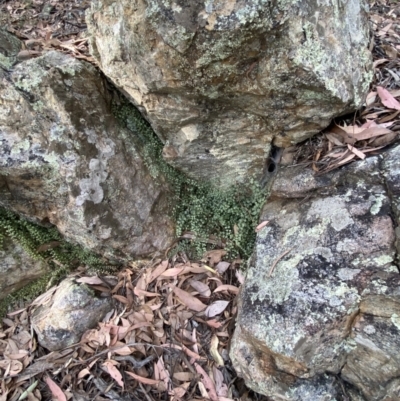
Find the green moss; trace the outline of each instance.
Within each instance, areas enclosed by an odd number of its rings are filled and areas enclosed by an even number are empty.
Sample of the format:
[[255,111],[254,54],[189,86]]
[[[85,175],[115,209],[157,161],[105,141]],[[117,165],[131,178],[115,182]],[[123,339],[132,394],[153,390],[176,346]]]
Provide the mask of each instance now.
[[205,251],[222,243],[226,244],[229,257],[241,257],[246,258],[251,254],[255,239],[255,233],[254,229],[257,224],[260,210],[265,201],[266,193],[255,180],[251,180],[246,184],[236,184],[227,189],[222,190],[206,182],[200,182],[188,177],[165,162],[162,156],[163,145],[150,126],[143,118],[135,107],[127,103],[114,106],[114,113],[122,124],[133,134],[133,138],[143,157],[151,175],[159,181],[166,180],[170,183],[172,189],[171,200],[171,211],[176,221],[176,234],[179,238],[186,232],[190,232],[192,239],[183,239],[174,252],[184,249],[193,258],[200,257]]
[[60,268],[56,270],[49,273],[38,279],[33,281],[26,286],[19,290],[9,295],[0,301],[0,319],[4,317],[8,313],[23,305],[20,305],[32,301],[60,280],[66,276],[67,270]]
[[[90,252],[78,246],[65,241],[56,228],[49,228],[40,226],[22,218],[5,209],[0,208],[0,241],[5,234],[18,242],[29,255],[35,259],[40,259],[64,268],[69,269],[78,263],[83,263],[91,267],[101,266],[105,265],[104,260]],[[40,251],[39,247],[47,244],[49,245],[47,250]]]
[[103,272],[109,272],[116,267],[110,266],[105,260],[89,251],[77,245],[72,244],[66,241],[55,228],[49,228],[40,226],[22,218],[7,210],[0,208],[0,246],[6,235],[20,244],[23,248],[32,258],[42,260],[50,265],[51,269],[50,273],[44,277],[31,283],[27,286],[2,300],[0,304],[0,317],[4,314],[9,306],[14,304],[18,300],[31,300],[37,296],[42,292],[65,276],[70,271],[80,265],[85,265],[91,270]]

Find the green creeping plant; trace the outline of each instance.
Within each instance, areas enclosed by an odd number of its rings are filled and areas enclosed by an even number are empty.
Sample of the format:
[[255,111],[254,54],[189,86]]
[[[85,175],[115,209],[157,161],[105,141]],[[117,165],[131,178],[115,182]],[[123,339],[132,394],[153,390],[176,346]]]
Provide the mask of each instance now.
[[[170,204],[172,213],[176,223],[176,237],[181,237],[186,231],[191,233],[191,239],[184,239],[174,248],[174,252],[185,250],[190,258],[200,258],[204,252],[216,246],[209,243],[224,243],[229,258],[241,257],[245,258],[249,257],[252,251],[255,239],[255,228],[257,224],[260,211],[266,199],[266,191],[254,180],[249,180],[249,184],[236,184],[227,189],[219,189],[209,183],[194,180],[165,162],[162,156],[163,145],[150,126],[135,107],[127,102],[117,105],[113,104],[113,112],[121,124],[131,132],[135,143],[144,157],[144,161],[153,179],[164,177],[171,185],[173,191]],[[210,237],[218,240],[210,241]]]

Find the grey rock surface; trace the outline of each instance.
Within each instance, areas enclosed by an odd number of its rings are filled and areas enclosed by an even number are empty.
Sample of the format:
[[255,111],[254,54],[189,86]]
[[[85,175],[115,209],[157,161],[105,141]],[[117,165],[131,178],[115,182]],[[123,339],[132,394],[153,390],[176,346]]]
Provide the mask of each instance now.
[[0,205],[39,223],[53,223],[67,239],[108,257],[119,258],[138,256],[148,256],[165,250],[174,239],[174,225],[168,214],[170,206],[168,196],[169,187],[161,176],[156,180],[152,177],[134,140],[134,134],[120,127],[111,112],[112,96],[99,72],[91,65],[57,52],[50,52],[38,58],[22,62],[16,65],[0,79]]
[[39,343],[50,351],[54,351],[62,349],[80,341],[82,334],[87,330],[96,326],[113,307],[112,297],[98,298],[94,293],[86,284],[77,284],[73,278],[68,278],[61,282],[53,296],[49,302],[38,307],[34,312],[32,316],[32,326],[37,334]]
[[0,29],[0,77],[2,73],[1,70],[4,69],[6,70],[12,67],[17,61],[17,57],[19,52],[22,48],[22,42],[16,37],[10,33],[5,30]]
[[0,300],[4,298],[11,293],[20,289],[34,280],[39,278],[49,271],[49,266],[42,261],[33,259],[32,257],[25,252],[21,245],[15,242],[8,237],[6,237],[1,241],[0,256]]
[[368,50],[369,30],[367,19],[367,0],[330,1],[300,0],[192,0],[188,1],[138,0],[93,0],[87,14],[87,20],[92,52],[102,70],[142,111],[164,144],[164,157],[168,162],[196,178],[202,178],[225,186],[238,181],[245,181],[249,175],[261,175],[272,142],[278,146],[284,146],[304,140],[328,125],[333,117],[355,110],[362,104],[372,78],[371,58]]
[[[284,399],[289,401],[337,399],[348,395],[353,400],[379,401],[400,398],[400,360],[398,351],[400,344],[400,277],[396,259],[396,229],[399,225],[397,192],[400,180],[400,170],[396,167],[400,158],[400,145],[379,156],[366,159],[322,176],[315,176],[312,171],[301,167],[280,169],[272,186],[270,197],[263,210],[261,220],[268,220],[269,224],[258,233],[256,246],[239,300],[239,314],[230,354],[235,368],[251,388],[276,400]],[[344,382],[328,391],[324,381],[334,377]],[[330,396],[324,399],[321,394],[327,391]],[[307,382],[307,395],[303,392]]]

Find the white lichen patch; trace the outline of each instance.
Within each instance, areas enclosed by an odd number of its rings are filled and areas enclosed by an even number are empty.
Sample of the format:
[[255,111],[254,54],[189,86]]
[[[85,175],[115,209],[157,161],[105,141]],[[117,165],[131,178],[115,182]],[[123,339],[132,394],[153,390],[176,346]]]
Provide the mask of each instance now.
[[396,314],[392,314],[391,319],[392,324],[400,331],[400,317]]
[[[27,92],[31,92],[34,89],[40,86],[44,77],[45,77],[46,73],[36,62],[34,59],[29,61],[26,63],[30,63],[28,70],[24,64],[24,68],[23,73],[19,71],[18,66],[16,67],[14,72],[16,77],[15,85],[19,88]],[[29,70],[29,74],[25,73]]]
[[263,260],[258,262],[258,269],[252,269],[250,270],[247,278],[250,286],[253,282],[260,290],[256,293],[252,294],[251,298],[253,302],[257,300],[263,301],[264,299],[268,298],[272,304],[282,304],[288,299],[292,292],[293,288],[299,284],[299,274],[296,267],[303,257],[298,254],[286,260],[279,261],[276,265],[270,277],[267,277],[275,261],[269,257],[265,257]]
[[313,216],[322,219],[329,219],[332,226],[336,231],[340,231],[353,224],[354,222],[349,213],[346,207],[345,201],[342,197],[338,196],[333,196],[313,201],[309,209],[307,214],[307,218],[311,221]]
[[30,141],[27,139],[25,139],[21,141],[14,144],[11,149],[11,153],[12,155],[16,155],[20,153],[24,153],[28,151],[30,147]]
[[80,195],[76,199],[76,206],[82,206],[87,201],[91,201],[95,204],[101,203],[104,197],[104,191],[101,185],[108,177],[107,167],[108,159],[114,155],[114,150],[115,144],[110,138],[102,141],[98,140],[97,135],[93,130],[86,130],[88,142],[94,144],[98,150],[98,158],[92,158],[89,163],[89,177],[79,180],[79,187],[81,191]]
[[323,240],[329,220],[325,219],[322,222],[309,227],[304,227],[300,225],[295,226],[290,228],[284,235],[282,239],[282,245],[289,249],[293,247],[296,253],[303,253],[304,255],[308,255],[313,254],[319,243]]
[[372,325],[366,325],[363,329],[363,331],[367,334],[372,335],[370,334],[375,334],[376,332],[376,330],[374,326]]
[[370,209],[371,214],[375,215],[378,214],[381,209],[384,202],[385,199],[386,201],[386,196],[383,194],[377,194],[375,195],[371,195],[369,199],[373,204],[372,205]]
[[355,276],[357,276],[361,271],[361,269],[354,269],[346,268],[342,268],[337,271],[337,275],[340,279],[344,281],[353,280]]
[[333,262],[333,255],[331,249],[326,247],[316,247],[313,251],[313,253],[321,256],[325,259],[330,262]]
[[7,57],[1,53],[0,54],[0,66],[5,69],[7,70],[10,69],[13,64],[13,60],[11,58]]

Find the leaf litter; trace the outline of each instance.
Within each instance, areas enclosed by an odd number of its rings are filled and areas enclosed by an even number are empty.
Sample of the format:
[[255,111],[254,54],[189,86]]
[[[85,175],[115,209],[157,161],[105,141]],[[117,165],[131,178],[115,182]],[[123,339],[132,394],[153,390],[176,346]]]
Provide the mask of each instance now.
[[[201,262],[188,262],[186,257],[149,263],[136,270],[128,266],[114,276],[86,276],[83,269],[72,274],[76,281],[90,286],[95,292],[112,297],[117,301],[114,309],[96,327],[85,332],[79,343],[60,351],[49,352],[39,345],[30,324],[30,318],[35,308],[52,300],[57,287],[52,288],[25,307],[9,314],[3,321],[3,328],[0,332],[0,396],[12,401],[23,399],[34,400],[97,400],[116,399],[121,400],[146,399],[150,401],[163,399],[171,401],[205,399],[220,401],[247,399],[248,391],[233,369],[228,354],[237,307],[236,299],[240,286],[239,263],[223,261],[224,251],[215,250],[207,253]],[[256,394],[253,399],[268,399]]]
[[370,2],[370,22],[373,34],[372,47],[374,74],[373,82],[363,107],[354,115],[336,120],[326,129],[319,134],[301,144],[285,149],[282,156],[282,163],[286,165],[295,165],[311,166],[316,175],[321,175],[345,165],[380,153],[387,147],[399,142],[400,120],[400,8],[398,1],[379,0]]
[[[251,392],[237,376],[230,363],[228,352],[237,309],[236,297],[245,276],[238,268],[240,261],[229,262],[221,259],[227,254],[225,250],[214,250],[205,255],[204,263],[189,262],[184,254],[170,261],[166,260],[143,267],[139,274],[128,266],[116,276],[95,277],[77,276],[77,281],[91,286],[96,292],[113,297],[117,302],[115,309],[100,322],[97,327],[86,332],[78,344],[57,352],[49,352],[38,344],[29,320],[34,308],[50,301],[58,287],[53,287],[26,307],[10,313],[4,320],[0,333],[0,401],[37,400],[144,400],[191,400],[202,399],[223,401],[236,400],[268,400],[268,398]],[[398,140],[400,107],[400,5],[395,1],[380,0],[371,2],[370,19],[374,37],[371,48],[373,53],[374,81],[363,108],[354,116],[336,121],[319,135],[309,140],[305,144],[285,149],[284,156],[295,164],[311,165],[316,174],[322,174],[346,164],[378,153]],[[54,49],[95,64],[89,53],[84,16],[90,0],[45,1],[10,0],[0,3],[0,20],[4,27],[23,41],[23,48],[18,56],[20,60],[37,57],[47,51]],[[268,222],[262,222],[255,230],[261,231]],[[58,244],[47,244],[52,248]]]

